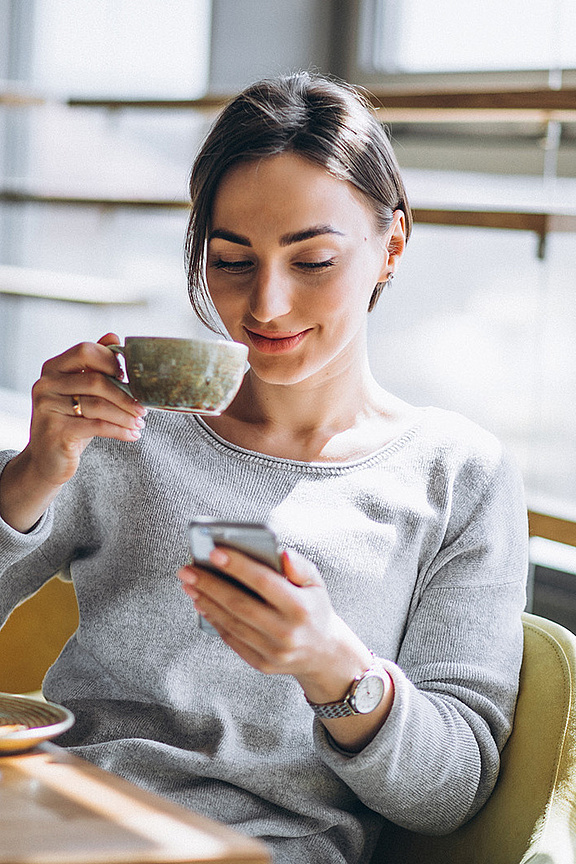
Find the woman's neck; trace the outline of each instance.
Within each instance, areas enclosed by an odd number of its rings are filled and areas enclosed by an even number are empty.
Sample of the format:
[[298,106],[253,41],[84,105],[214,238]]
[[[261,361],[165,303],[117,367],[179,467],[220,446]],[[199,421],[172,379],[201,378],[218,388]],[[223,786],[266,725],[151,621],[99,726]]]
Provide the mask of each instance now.
[[366,362],[362,367],[357,367],[353,376],[336,375],[331,379],[324,376],[323,380],[311,379],[291,385],[272,384],[258,379],[252,372],[248,372],[238,395],[226,413],[209,421],[209,425],[223,438],[245,448],[275,456],[303,461],[343,461],[361,457],[375,451],[396,435],[400,426],[404,426],[410,406],[387,393],[376,383]]

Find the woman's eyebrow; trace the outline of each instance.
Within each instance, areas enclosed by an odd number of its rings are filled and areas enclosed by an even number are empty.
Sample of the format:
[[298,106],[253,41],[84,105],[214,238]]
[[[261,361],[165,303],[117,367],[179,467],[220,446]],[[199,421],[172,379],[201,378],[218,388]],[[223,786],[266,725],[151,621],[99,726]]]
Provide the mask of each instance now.
[[329,225],[318,225],[296,232],[283,235],[280,239],[280,246],[286,246],[319,236],[320,235],[329,234],[341,236],[344,236],[342,232]]
[[237,244],[250,247],[252,245],[247,237],[225,229],[213,229],[208,236],[208,241],[216,238],[225,240]]
[[[340,236],[344,236],[342,232],[329,225],[318,225],[299,231],[282,235],[280,239],[280,246],[286,246],[313,238],[321,235],[330,234]],[[217,239],[222,239],[232,243],[244,246],[251,247],[251,243],[248,237],[240,235],[226,229],[222,229],[216,228],[210,232],[208,240]]]

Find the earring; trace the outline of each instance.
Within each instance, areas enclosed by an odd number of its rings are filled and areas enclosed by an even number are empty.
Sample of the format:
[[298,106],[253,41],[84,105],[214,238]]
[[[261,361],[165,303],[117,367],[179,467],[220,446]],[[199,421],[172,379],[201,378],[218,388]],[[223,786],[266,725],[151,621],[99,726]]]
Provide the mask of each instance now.
[[391,271],[388,275],[387,281],[387,285],[390,286],[395,275],[393,271]]

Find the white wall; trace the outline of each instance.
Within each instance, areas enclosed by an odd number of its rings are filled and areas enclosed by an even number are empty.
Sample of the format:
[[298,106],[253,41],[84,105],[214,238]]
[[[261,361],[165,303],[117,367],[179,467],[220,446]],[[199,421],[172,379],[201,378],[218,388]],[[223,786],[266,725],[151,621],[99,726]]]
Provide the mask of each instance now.
[[233,94],[248,84],[263,77],[314,67],[320,71],[330,71],[330,41],[333,4],[330,0],[284,0],[280,3],[260,0],[213,0],[213,16],[210,73],[210,90],[214,93]]

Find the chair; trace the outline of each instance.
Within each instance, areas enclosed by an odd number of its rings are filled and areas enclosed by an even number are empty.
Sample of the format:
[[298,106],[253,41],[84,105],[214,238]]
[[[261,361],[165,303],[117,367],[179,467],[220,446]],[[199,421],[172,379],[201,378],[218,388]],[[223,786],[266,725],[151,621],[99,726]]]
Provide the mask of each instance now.
[[501,773],[489,801],[472,820],[446,837],[429,837],[396,828],[391,838],[384,836],[370,864],[529,864],[573,864],[576,860],[576,636],[559,624],[525,612],[523,618],[525,641],[519,693],[513,731],[502,753]]
[[[427,837],[396,828],[391,836],[386,834],[369,864],[533,864],[573,864],[576,860],[576,718],[575,695],[576,663],[576,636],[559,624],[525,612],[523,618],[525,641],[519,693],[513,732],[503,750],[500,776],[490,800],[472,820],[452,834],[444,837]],[[77,625],[77,610],[72,585],[53,579],[14,612],[0,632],[0,691],[21,692],[39,688],[45,670]],[[43,645],[41,658],[38,648]]]
[[14,610],[0,631],[0,692],[21,693],[40,691],[44,675],[78,625],[78,611],[73,584],[66,580],[64,574],[57,574],[37,592]]

